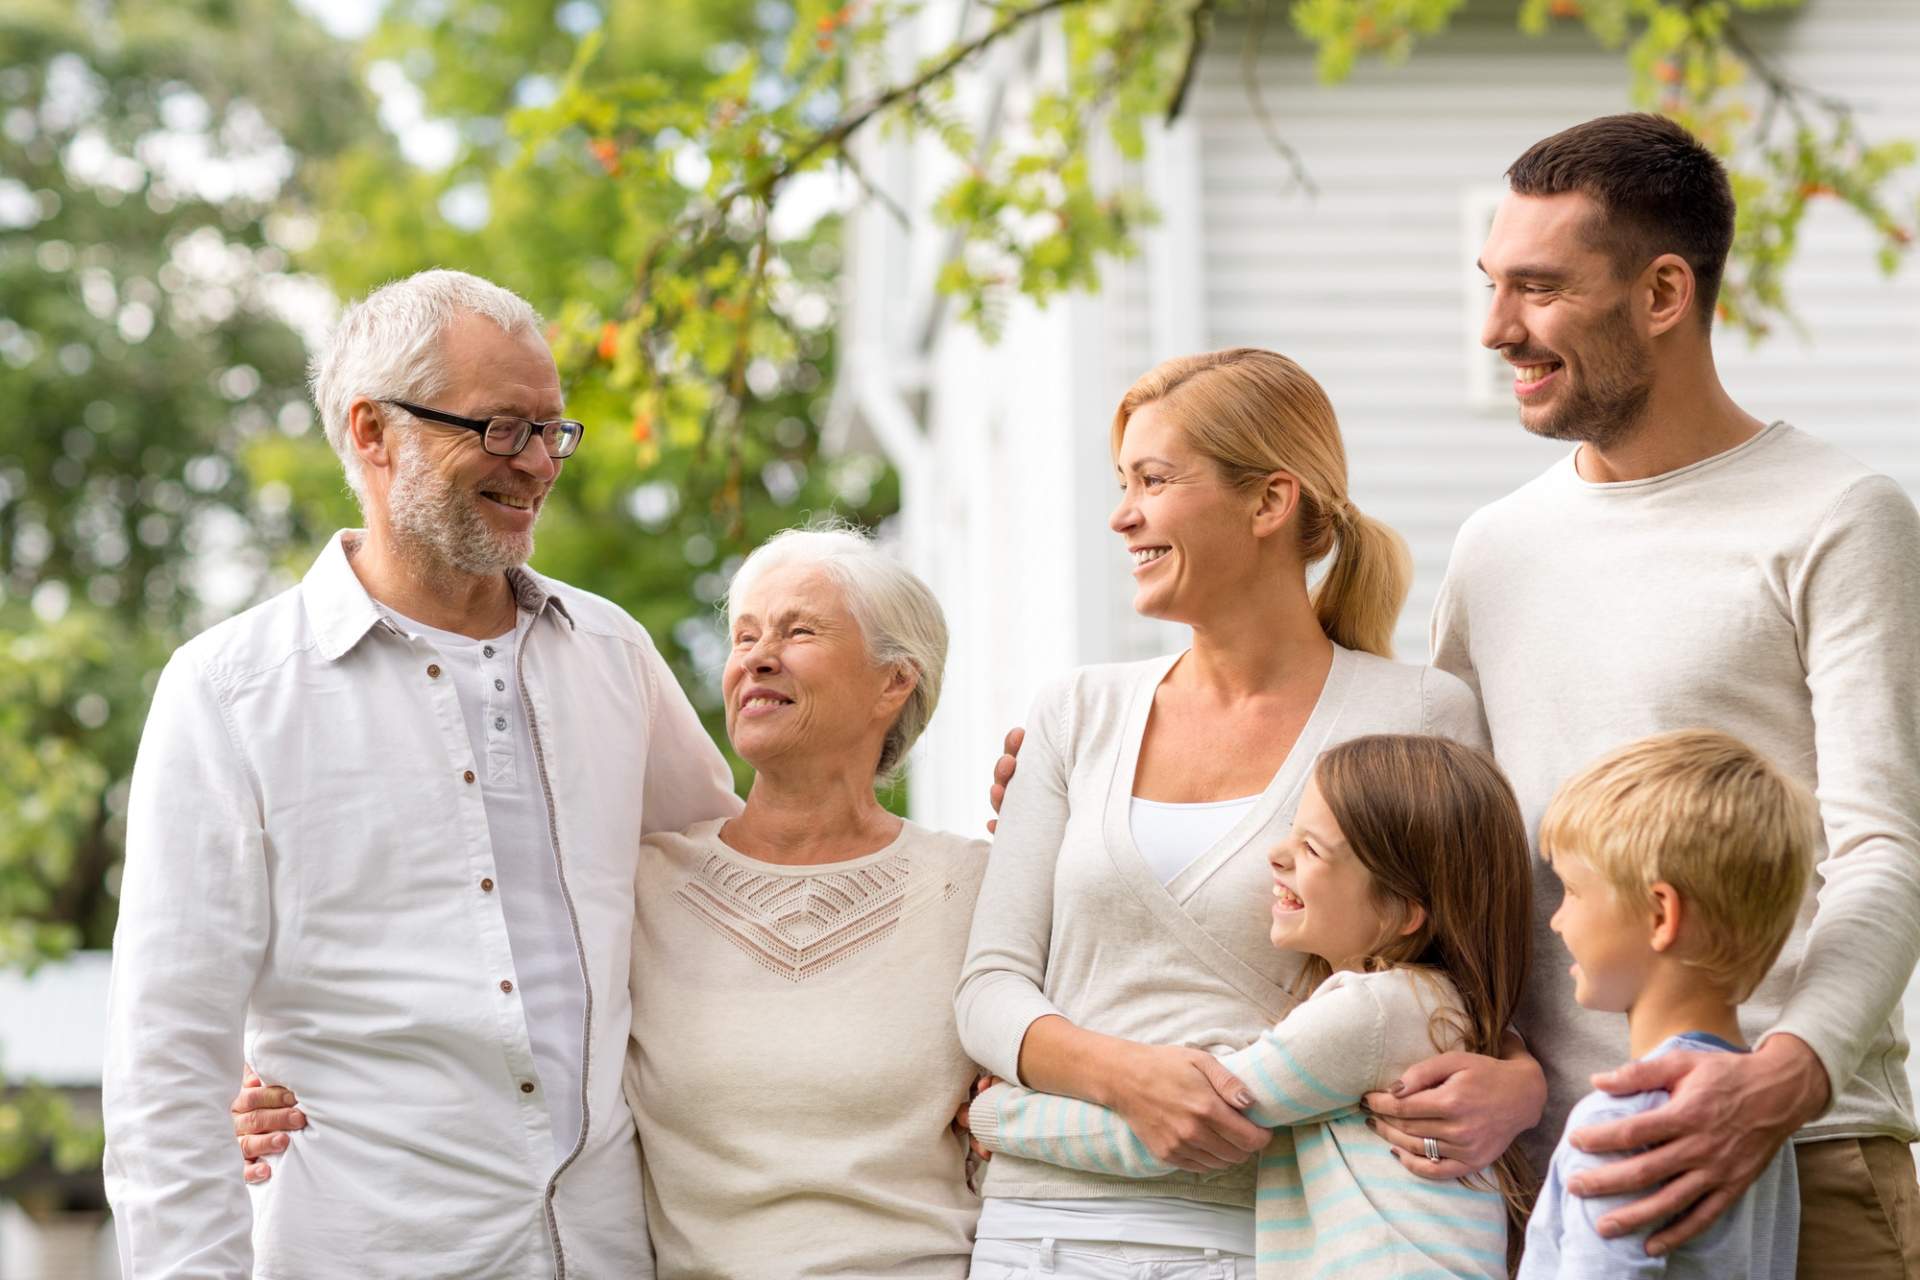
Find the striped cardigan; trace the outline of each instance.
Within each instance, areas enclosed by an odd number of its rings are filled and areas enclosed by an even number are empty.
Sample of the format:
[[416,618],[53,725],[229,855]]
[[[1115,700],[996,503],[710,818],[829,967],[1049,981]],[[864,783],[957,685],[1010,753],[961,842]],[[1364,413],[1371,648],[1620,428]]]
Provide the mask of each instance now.
[[[1258,1276],[1299,1280],[1359,1276],[1419,1280],[1470,1277],[1505,1280],[1506,1213],[1498,1192],[1420,1178],[1402,1168],[1388,1143],[1368,1130],[1358,1104],[1365,1092],[1387,1088],[1407,1067],[1457,1043],[1457,1035],[1434,1015],[1458,1004],[1452,984],[1435,973],[1403,969],[1377,974],[1337,973],[1255,1043],[1222,1059],[1256,1099],[1247,1116],[1276,1132],[1259,1161],[1257,1183]],[[989,1149],[1080,1170],[1134,1178],[1161,1176],[1173,1167],[1155,1158],[1116,1112],[1091,1104],[1000,1083],[975,1099],[970,1115],[974,1135]]]

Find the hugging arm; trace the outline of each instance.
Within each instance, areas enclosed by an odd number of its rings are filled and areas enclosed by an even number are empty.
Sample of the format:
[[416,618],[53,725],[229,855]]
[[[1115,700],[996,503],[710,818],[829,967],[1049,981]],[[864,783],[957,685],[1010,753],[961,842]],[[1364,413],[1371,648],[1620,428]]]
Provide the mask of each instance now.
[[[1379,1081],[1381,1066],[1376,1049],[1380,1042],[1384,1013],[1370,992],[1358,987],[1337,987],[1301,1005],[1252,1044],[1220,1060],[1220,1066],[1241,1086],[1246,1122],[1258,1127],[1263,1140],[1268,1129],[1324,1121],[1354,1111],[1364,1093]],[[989,1149],[1085,1171],[1131,1177],[1151,1177],[1187,1166],[1157,1156],[1138,1132],[1114,1109],[1002,1084],[987,1091],[973,1104],[972,1125],[976,1138]],[[1240,1151],[1242,1161],[1258,1147]]]
[[[1114,1107],[1146,1138],[1152,1152],[1184,1169],[1227,1168],[1265,1145],[1266,1133],[1233,1110],[1242,1090],[1213,1057],[1198,1050],[1142,1045],[1075,1026],[1045,994],[1046,968],[1053,930],[1055,874],[1069,819],[1069,732],[1065,723],[1072,686],[1064,681],[1041,693],[1028,717],[1017,770],[1006,790],[996,837],[977,905],[955,1006],[960,1036],[969,1053],[992,1074],[1043,1091]],[[1097,920],[1078,927],[1098,928]]]

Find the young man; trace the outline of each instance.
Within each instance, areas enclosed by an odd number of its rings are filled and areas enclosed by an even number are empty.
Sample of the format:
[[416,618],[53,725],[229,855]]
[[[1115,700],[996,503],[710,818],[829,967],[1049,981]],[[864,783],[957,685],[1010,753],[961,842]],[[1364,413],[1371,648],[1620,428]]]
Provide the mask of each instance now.
[[[1811,795],[1737,740],[1713,731],[1684,730],[1643,739],[1604,757],[1559,789],[1542,820],[1538,845],[1563,885],[1563,900],[1549,922],[1573,957],[1574,997],[1584,1009],[1625,1015],[1633,1059],[1644,1062],[1678,1050],[1710,1054],[1747,1052],[1736,1011],[1775,961],[1793,925],[1810,876],[1817,815]],[[1634,1276],[1793,1280],[1799,1207],[1795,1162],[1787,1149],[1777,1150],[1756,1181],[1707,1228],[1663,1257],[1649,1257],[1644,1247],[1652,1226],[1613,1239],[1600,1235],[1595,1223],[1626,1198],[1579,1198],[1568,1193],[1569,1179],[1622,1158],[1579,1151],[1562,1136],[1528,1226],[1520,1280],[1579,1280]],[[1635,1117],[1665,1104],[1669,1094],[1659,1089],[1618,1097],[1597,1090],[1575,1104],[1568,1123],[1574,1128]]]
[[[1663,1222],[1646,1246],[1656,1254],[1694,1236],[1739,1197],[1791,1137],[1802,1195],[1801,1276],[1920,1278],[1920,1202],[1908,1143],[1916,1137],[1898,1007],[1920,949],[1920,515],[1898,485],[1785,422],[1765,423],[1737,406],[1717,380],[1710,337],[1715,298],[1734,231],[1734,200],[1722,165],[1680,126],[1650,114],[1595,119],[1538,143],[1517,160],[1480,260],[1491,290],[1483,341],[1510,361],[1523,426],[1579,446],[1536,480],[1473,516],[1461,530],[1434,615],[1435,664],[1466,679],[1481,695],[1495,752],[1533,823],[1563,780],[1607,749],[1654,732],[1709,725],[1748,742],[1818,796],[1823,826],[1818,874],[1781,956],[1743,1011],[1753,1054],[1670,1053],[1599,1081],[1621,1092],[1668,1088],[1673,1101],[1641,1116],[1576,1135],[1586,1151],[1650,1150],[1575,1180],[1575,1194],[1653,1193],[1600,1219],[1601,1232],[1620,1235]],[[1538,965],[1520,1027],[1548,1073],[1550,1101],[1533,1150],[1540,1157],[1591,1079],[1629,1056],[1619,1019],[1577,1008],[1565,970]],[[1375,1099],[1409,1152],[1431,1131],[1410,1096]],[[1542,928],[1560,892],[1544,866],[1535,886]]]
[[[728,770],[644,629],[611,603],[526,570],[535,520],[582,428],[562,416],[560,380],[531,307],[507,291],[461,272],[430,271],[387,286],[348,310],[315,370],[315,399],[368,527],[336,535],[299,586],[202,634],[175,653],[155,693],[133,779],[105,1061],[106,1175],[126,1277],[652,1275],[635,1128],[622,1095],[635,860],[642,835],[738,812]],[[237,1169],[227,1105],[245,1057],[269,1083],[294,1083],[313,1125],[250,1204]]]

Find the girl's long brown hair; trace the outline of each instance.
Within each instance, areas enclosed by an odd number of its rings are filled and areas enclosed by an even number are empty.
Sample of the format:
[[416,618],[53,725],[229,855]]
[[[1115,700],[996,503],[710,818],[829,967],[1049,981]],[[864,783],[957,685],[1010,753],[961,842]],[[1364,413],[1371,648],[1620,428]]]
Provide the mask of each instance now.
[[[1371,969],[1426,968],[1448,976],[1461,997],[1461,1016],[1440,1015],[1432,1031],[1437,1051],[1456,1035],[1464,1050],[1496,1058],[1519,1005],[1530,962],[1532,875],[1526,828],[1510,784],[1488,755],[1444,738],[1413,735],[1372,735],[1343,742],[1319,756],[1315,776],[1321,795],[1353,854],[1370,874],[1375,898],[1388,926],[1369,958]],[[1522,1153],[1510,1148],[1491,1169],[1495,1184],[1507,1201],[1509,1270],[1518,1259],[1532,1180]],[[1316,985],[1328,975],[1326,961],[1310,957],[1303,982]],[[1425,911],[1419,927],[1402,936],[1399,931],[1417,905]]]

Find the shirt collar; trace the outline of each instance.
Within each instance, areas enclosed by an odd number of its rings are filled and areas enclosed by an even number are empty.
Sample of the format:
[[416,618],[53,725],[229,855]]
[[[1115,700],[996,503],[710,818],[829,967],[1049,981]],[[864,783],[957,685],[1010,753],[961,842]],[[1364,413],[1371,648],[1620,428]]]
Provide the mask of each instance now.
[[[362,530],[341,530],[332,537],[301,583],[303,599],[322,657],[331,663],[348,653],[376,626],[392,627],[350,566],[348,550],[364,536]],[[571,629],[576,625],[565,605],[546,578],[523,566],[507,570],[507,578],[519,609],[539,617],[550,610]]]

